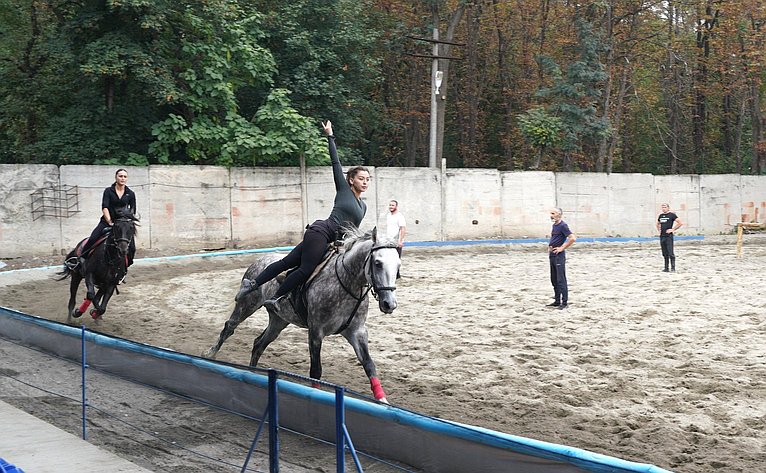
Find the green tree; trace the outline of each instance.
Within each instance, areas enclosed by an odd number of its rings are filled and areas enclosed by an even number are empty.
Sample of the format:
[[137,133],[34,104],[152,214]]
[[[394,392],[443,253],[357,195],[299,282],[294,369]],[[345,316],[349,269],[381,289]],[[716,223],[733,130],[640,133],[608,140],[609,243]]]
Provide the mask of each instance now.
[[539,151],[531,168],[538,169],[540,165],[544,150],[549,147],[556,146],[561,140],[561,134],[564,127],[563,121],[558,117],[549,115],[542,106],[530,110],[525,113],[518,116],[519,126],[523,135],[528,142]]
[[[575,15],[574,23],[577,32],[579,59],[570,64],[565,75],[561,73],[559,66],[548,56],[540,56],[539,60],[544,70],[552,77],[553,85],[539,89],[537,95],[549,100],[549,112],[561,118],[563,126],[563,137],[560,147],[564,154],[564,169],[571,170],[574,164],[572,155],[584,151],[593,151],[598,140],[610,131],[608,119],[597,114],[598,99],[601,94],[600,85],[607,77],[598,55],[603,49],[599,38],[588,21],[580,15]],[[585,166],[593,164],[586,161]]]
[[369,139],[382,125],[382,108],[374,94],[375,87],[381,82],[380,59],[382,53],[379,49],[381,32],[378,19],[380,14],[372,0],[297,0],[291,1],[251,0],[254,7],[265,15],[263,29],[266,37],[262,43],[273,53],[278,69],[274,79],[277,87],[290,90],[294,107],[303,115],[313,117],[318,127],[319,120],[332,119],[347,153],[344,162],[369,163]]
[[[0,113],[0,136],[8,161],[64,163],[191,163],[228,165],[295,164],[302,152],[314,163],[322,160],[315,143],[321,142],[318,123],[312,123],[292,109],[287,92],[274,90],[275,60],[262,44],[261,15],[233,0],[191,0],[186,2],[133,0],[55,4],[51,2],[29,0],[24,7],[10,0],[0,0],[0,15],[12,21],[0,37],[0,76],[4,108]],[[255,97],[244,111],[241,105],[243,96]],[[280,116],[283,122],[259,119],[263,116]]]

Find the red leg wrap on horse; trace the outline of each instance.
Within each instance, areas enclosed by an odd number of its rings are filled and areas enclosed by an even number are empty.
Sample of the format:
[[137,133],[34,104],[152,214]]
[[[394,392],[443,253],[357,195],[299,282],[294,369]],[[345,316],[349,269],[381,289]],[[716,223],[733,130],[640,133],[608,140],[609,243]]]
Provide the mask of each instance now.
[[80,307],[79,308],[80,313],[85,313],[87,309],[90,305],[91,304],[91,300],[87,299],[84,299]]
[[386,398],[385,392],[384,391],[379,380],[375,377],[371,377],[370,380],[371,388],[374,396],[377,401],[381,399]]

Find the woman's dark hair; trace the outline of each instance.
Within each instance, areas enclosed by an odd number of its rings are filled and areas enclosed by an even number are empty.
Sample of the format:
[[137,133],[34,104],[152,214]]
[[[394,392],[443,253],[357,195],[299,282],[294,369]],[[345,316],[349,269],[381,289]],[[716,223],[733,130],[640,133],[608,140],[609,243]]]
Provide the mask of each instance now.
[[369,175],[369,171],[366,167],[362,166],[356,166],[351,168],[347,171],[347,175],[346,178],[348,183],[350,184],[351,182],[359,172],[367,172]]
[[119,172],[123,171],[127,173],[128,173],[126,169],[122,168],[119,168],[115,173],[115,177]]

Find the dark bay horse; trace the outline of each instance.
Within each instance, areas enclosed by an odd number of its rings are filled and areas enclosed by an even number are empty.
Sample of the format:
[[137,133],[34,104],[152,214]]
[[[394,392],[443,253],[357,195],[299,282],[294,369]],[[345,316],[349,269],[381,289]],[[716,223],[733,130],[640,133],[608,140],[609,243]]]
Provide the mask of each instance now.
[[[132,215],[128,215],[116,219],[105,239],[94,248],[84,263],[74,266],[69,262],[76,261],[86,240],[82,240],[72,251],[67,254],[63,270],[59,274],[58,281],[71,277],[67,322],[70,323],[72,318],[80,317],[92,302],[94,307],[90,312],[92,317],[98,321],[105,312],[109,301],[115,291],[118,284],[127,272],[129,244],[135,235],[138,218]],[[86,287],[86,298],[79,307],[75,307],[78,288],[84,278]]]
[[[369,379],[374,397],[379,401],[388,402],[377,376],[376,368],[368,350],[368,332],[366,326],[370,291],[378,300],[379,309],[385,313],[392,313],[397,307],[395,292],[396,275],[400,264],[395,242],[377,240],[377,229],[364,234],[357,232],[344,240],[343,249],[337,254],[332,256],[313,279],[306,283],[303,291],[297,290],[281,303],[279,312],[274,312],[268,307],[269,317],[268,327],[254,340],[250,365],[255,366],[266,348],[291,323],[309,330],[310,378],[321,379],[322,370],[320,354],[323,340],[328,335],[341,334],[352,346]],[[236,305],[221,332],[217,343],[204,353],[204,357],[213,358],[227,339],[233,334],[237,326],[261,307],[276,291],[279,284],[273,279],[254,291],[236,299]],[[279,259],[279,255],[269,254],[260,258],[246,270],[243,279],[253,279],[269,264]],[[306,307],[305,312],[295,309],[296,305]],[[303,296],[302,302],[297,298]]]

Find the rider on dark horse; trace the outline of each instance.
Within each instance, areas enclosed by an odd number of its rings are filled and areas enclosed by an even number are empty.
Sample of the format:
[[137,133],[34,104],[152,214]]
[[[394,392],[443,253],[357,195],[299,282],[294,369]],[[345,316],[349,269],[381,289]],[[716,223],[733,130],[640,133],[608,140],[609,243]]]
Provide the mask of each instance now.
[[[134,216],[136,212],[136,199],[135,194],[126,184],[128,178],[128,174],[126,170],[121,168],[116,171],[115,176],[115,182],[109,187],[105,188],[102,199],[102,214],[101,219],[80,251],[80,256],[74,267],[78,264],[84,265],[89,253],[100,238],[113,226],[115,218],[120,218],[121,216],[130,217]],[[132,238],[129,246],[127,266],[130,266],[133,262],[136,249],[135,244],[135,240]]]
[[361,198],[361,194],[367,190],[370,179],[369,171],[365,167],[357,166],[349,169],[345,178],[337,154],[331,121],[327,120],[323,127],[328,139],[329,152],[331,157],[336,194],[332,211],[328,219],[315,221],[307,227],[303,239],[287,256],[265,268],[255,279],[243,281],[242,288],[236,298],[238,300],[283,272],[293,268],[297,268],[289,274],[281,284],[273,298],[263,303],[266,307],[279,311],[279,303],[285,295],[300,285],[306,282],[321,261],[329,244],[335,241],[343,228],[358,227],[366,213],[366,205]]

